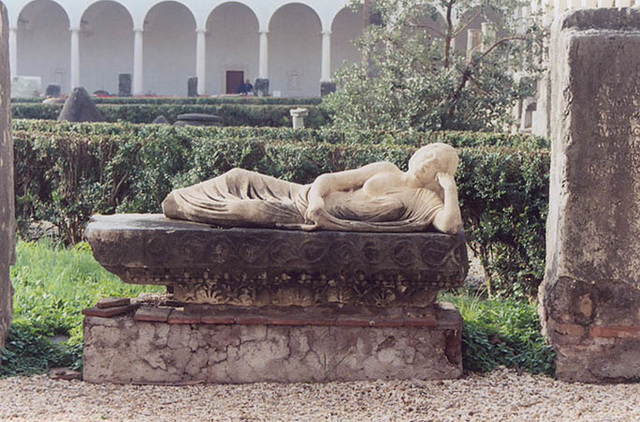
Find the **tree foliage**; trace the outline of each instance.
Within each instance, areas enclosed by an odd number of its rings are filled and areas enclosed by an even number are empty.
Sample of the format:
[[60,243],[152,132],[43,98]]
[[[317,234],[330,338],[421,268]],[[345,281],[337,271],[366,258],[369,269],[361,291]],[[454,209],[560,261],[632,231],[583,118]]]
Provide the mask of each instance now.
[[[370,6],[374,23],[368,26],[359,44],[364,63],[342,69],[335,76],[338,88],[336,92],[325,98],[323,105],[333,116],[333,125],[342,128],[408,130],[501,130],[508,121],[511,110],[517,99],[531,95],[536,76],[541,70],[539,64],[543,33],[537,26],[535,18],[518,18],[520,7],[531,4],[520,0],[372,0]],[[481,22],[486,22],[481,41],[468,55],[466,48],[469,29],[481,27]],[[368,15],[369,3],[363,14]]]

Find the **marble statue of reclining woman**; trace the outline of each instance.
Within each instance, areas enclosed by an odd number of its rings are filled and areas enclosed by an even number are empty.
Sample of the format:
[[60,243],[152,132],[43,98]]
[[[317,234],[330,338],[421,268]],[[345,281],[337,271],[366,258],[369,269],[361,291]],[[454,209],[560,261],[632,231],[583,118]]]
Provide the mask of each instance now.
[[432,226],[438,231],[454,234],[463,230],[454,176],[459,161],[454,147],[440,143],[433,143],[420,148],[410,159],[407,172],[403,172],[394,164],[386,162],[372,163],[356,169],[320,175],[313,183],[305,185],[288,182],[247,170],[235,169],[212,179],[189,187],[172,191],[163,202],[162,207],[166,217],[231,227],[257,227],[311,230],[325,230],[379,232],[408,232],[423,231]]

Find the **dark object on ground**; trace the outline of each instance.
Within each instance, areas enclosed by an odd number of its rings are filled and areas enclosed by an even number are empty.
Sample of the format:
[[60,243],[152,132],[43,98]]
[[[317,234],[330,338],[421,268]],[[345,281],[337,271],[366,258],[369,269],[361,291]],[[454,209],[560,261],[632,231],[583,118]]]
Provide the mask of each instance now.
[[61,89],[60,85],[53,84],[49,84],[46,89],[45,94],[46,97],[51,98],[56,98],[61,96]]
[[178,120],[173,124],[176,126],[183,126],[187,125],[198,126],[222,126],[222,118],[219,116],[211,114],[197,113],[178,114]]
[[170,124],[169,120],[163,115],[161,115],[157,117],[150,123],[155,124]]
[[100,122],[105,120],[102,115],[87,92],[83,87],[78,87],[73,89],[66,101],[57,121],[86,122]]

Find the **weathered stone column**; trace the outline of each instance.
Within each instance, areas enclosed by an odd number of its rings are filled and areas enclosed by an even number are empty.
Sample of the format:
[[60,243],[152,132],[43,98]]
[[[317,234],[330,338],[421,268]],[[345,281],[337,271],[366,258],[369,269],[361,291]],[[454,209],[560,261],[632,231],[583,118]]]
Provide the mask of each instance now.
[[9,30],[7,18],[7,11],[4,4],[0,2],[0,350],[3,347],[11,320],[12,314],[12,287],[9,275],[9,266],[14,262],[14,206],[13,183],[13,146],[11,134],[10,101],[10,75],[8,42]]
[[554,24],[551,46],[551,115],[552,153],[550,183],[550,206],[547,227],[547,260],[546,277],[540,292],[541,314],[545,331],[557,353],[557,377],[566,380],[593,382],[625,381],[640,378],[640,83],[640,11],[633,9],[590,9],[567,14]]

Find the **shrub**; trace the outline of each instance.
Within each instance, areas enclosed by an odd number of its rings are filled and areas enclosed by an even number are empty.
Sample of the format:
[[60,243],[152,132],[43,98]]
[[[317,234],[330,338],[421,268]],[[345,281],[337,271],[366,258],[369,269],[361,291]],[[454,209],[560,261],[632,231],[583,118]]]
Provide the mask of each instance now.
[[474,137],[467,133],[409,135],[406,139],[395,133],[374,133],[363,143],[364,134],[319,130],[172,127],[167,125],[81,124],[18,121],[15,125],[16,213],[22,231],[32,219],[54,222],[66,242],[80,241],[86,223],[92,214],[122,212],[159,212],[161,201],[171,189],[188,185],[216,176],[234,167],[241,167],[300,183],[309,183],[321,173],[338,171],[381,160],[391,161],[405,170],[408,159],[417,146],[436,140],[448,142],[460,148],[461,166],[458,174],[459,194],[469,243],[481,259],[489,276],[492,293],[534,295],[542,276],[544,264],[544,224],[546,216],[549,155],[539,138],[484,134]]
[[[96,104],[138,104],[149,105],[172,104],[176,105],[185,104],[212,105],[228,104],[267,105],[286,105],[290,106],[307,105],[317,105],[321,103],[322,99],[317,97],[301,98],[259,97],[253,97],[230,96],[226,97],[91,97]],[[35,103],[42,103],[42,98],[12,98],[12,104]]]
[[[215,114],[221,117],[225,126],[282,127],[290,127],[292,123],[290,113],[293,105],[263,105],[227,104],[214,105],[206,104],[173,103],[147,104],[108,104],[98,104],[98,108],[108,122],[150,123],[159,116],[163,115],[171,122],[175,122],[180,114],[187,113],[196,113]],[[63,105],[24,103],[12,104],[12,115],[14,119],[33,119],[56,120]],[[317,128],[327,123],[327,117],[324,111],[315,106],[304,106],[309,109],[309,116],[305,118],[305,126],[312,128]]]
[[520,299],[487,299],[478,294],[470,294],[467,290],[459,293],[441,295],[443,299],[453,302],[460,311],[464,321],[463,336],[463,363],[465,371],[486,372],[501,366],[522,369],[535,373],[553,375],[555,371],[554,359],[555,355],[552,348],[541,334],[536,303]]
[[[162,292],[163,286],[141,286],[125,284],[116,276],[106,271],[93,257],[89,246],[85,243],[78,244],[72,248],[64,248],[49,241],[42,240],[38,242],[19,242],[16,249],[17,262],[11,269],[11,276],[15,288],[14,303],[14,321],[6,346],[1,355],[0,376],[43,372],[54,366],[71,366],[77,369],[82,365],[82,309],[92,307],[100,298],[110,296],[136,296],[141,292]],[[54,336],[61,336],[69,338],[63,344],[54,344],[49,339]]]

